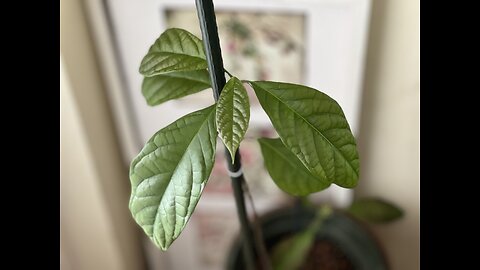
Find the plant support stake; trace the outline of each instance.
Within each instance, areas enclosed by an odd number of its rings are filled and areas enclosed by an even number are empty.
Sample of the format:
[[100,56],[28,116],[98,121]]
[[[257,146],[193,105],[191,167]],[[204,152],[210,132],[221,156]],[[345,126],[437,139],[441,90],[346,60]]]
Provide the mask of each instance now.
[[[213,94],[216,102],[217,101],[223,88],[226,83],[220,45],[219,40],[213,3],[213,0],[196,0],[196,7],[201,29],[203,42],[205,49]],[[242,186],[242,184],[245,180],[241,168],[241,159],[238,149],[235,154],[235,161],[232,165],[231,157],[226,147],[225,154],[228,165],[229,173],[232,181],[232,185],[243,237],[243,252],[245,259],[246,265],[248,269],[254,269],[254,252],[253,237],[247,216]]]

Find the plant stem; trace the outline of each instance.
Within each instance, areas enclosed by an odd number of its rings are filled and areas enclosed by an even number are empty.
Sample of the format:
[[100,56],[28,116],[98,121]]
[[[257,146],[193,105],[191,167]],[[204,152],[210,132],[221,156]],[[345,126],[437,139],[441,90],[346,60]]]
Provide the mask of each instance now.
[[[199,19],[203,42],[205,49],[212,88],[215,101],[217,101],[226,82],[218,34],[215,14],[212,0],[196,0],[197,15]],[[243,241],[243,252],[247,269],[255,269],[254,264],[254,254],[253,235],[249,223],[246,211],[242,184],[245,180],[241,168],[241,158],[238,149],[235,155],[235,163],[232,164],[231,156],[225,147],[225,153],[232,184],[238,215],[240,222]]]
[[272,269],[269,256],[263,240],[264,239],[261,226],[260,221],[256,212],[252,196],[250,190],[246,181],[243,182],[244,189],[246,195],[250,203],[252,209],[254,221],[253,222],[253,228],[254,238],[256,246],[260,261],[261,266],[263,270],[270,270]]

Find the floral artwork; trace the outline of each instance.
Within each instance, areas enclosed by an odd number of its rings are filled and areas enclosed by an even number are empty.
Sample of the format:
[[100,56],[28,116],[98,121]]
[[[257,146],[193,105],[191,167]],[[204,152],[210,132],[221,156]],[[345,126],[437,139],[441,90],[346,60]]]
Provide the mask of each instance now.
[[[236,76],[250,80],[268,80],[289,82],[300,84],[304,83],[304,25],[304,16],[299,14],[244,12],[223,11],[219,10],[216,14],[222,52],[225,68]],[[188,30],[197,36],[202,37],[198,24],[198,19],[195,10],[166,10],[166,27],[178,27]],[[194,96],[178,100],[183,103],[194,102],[209,105],[212,100],[212,94],[206,90]],[[247,89],[252,101],[252,106],[258,106],[252,90]]]

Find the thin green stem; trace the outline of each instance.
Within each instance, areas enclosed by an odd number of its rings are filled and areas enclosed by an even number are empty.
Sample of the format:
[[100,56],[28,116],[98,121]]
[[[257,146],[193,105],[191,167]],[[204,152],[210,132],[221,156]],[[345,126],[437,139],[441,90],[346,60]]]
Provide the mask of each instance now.
[[271,270],[272,268],[269,256],[264,243],[264,239],[261,226],[260,221],[256,212],[252,196],[246,181],[244,181],[243,186],[244,192],[245,192],[250,203],[253,214],[253,230],[256,247],[258,253],[261,266],[263,270]]
[[231,74],[228,70],[224,69],[225,73],[227,73],[228,74],[230,78],[235,77],[235,76]]
[[312,208],[314,206],[312,202],[309,200],[308,196],[299,196],[298,199],[299,202],[303,207],[308,208]]

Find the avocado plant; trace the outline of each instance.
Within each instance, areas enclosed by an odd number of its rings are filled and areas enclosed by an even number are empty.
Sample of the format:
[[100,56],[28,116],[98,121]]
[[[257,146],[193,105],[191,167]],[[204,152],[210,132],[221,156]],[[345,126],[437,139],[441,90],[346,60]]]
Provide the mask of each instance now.
[[211,106],[189,113],[153,134],[140,152],[133,160],[130,167],[131,193],[129,208],[134,218],[154,244],[163,250],[167,250],[172,243],[181,233],[195,209],[214,166],[217,136],[225,146],[228,163],[243,232],[248,231],[243,198],[241,160],[238,150],[249,125],[250,113],[250,104],[245,85],[252,87],[261,106],[268,116],[279,138],[258,138],[266,168],[276,185],[284,191],[294,196],[305,196],[325,189],[333,184],[346,188],[356,187],[359,176],[359,156],[355,140],[341,106],[327,94],[307,86],[283,82],[265,81],[253,81],[237,77],[223,68],[212,0],[196,0],[203,40],[183,29],[173,28],[165,30],[149,49],[141,62],[139,70],[143,76],[142,93],[148,105],[154,106],[211,88],[215,91]]

